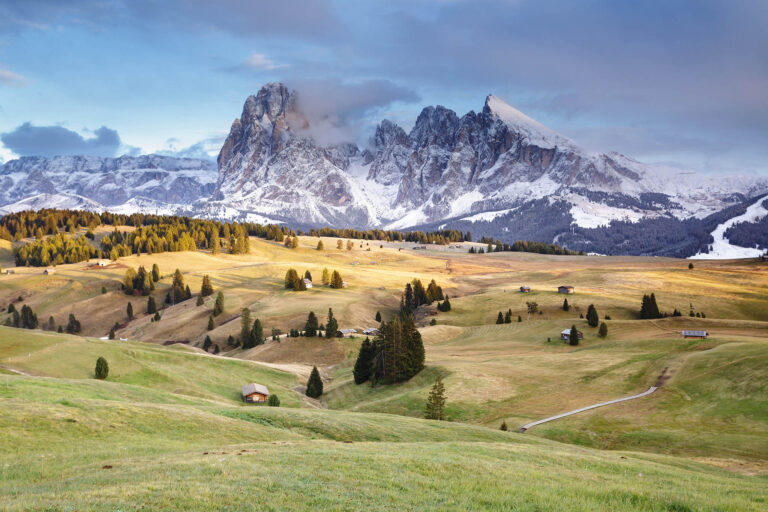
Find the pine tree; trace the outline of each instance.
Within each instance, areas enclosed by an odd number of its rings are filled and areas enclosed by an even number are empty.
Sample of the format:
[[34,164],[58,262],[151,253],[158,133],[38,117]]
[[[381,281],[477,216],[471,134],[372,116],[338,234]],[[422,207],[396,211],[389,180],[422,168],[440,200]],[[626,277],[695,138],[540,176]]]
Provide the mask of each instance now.
[[332,274],[331,280],[330,284],[331,288],[338,289],[343,288],[343,281],[341,276],[339,272],[334,270]]
[[511,310],[509,310],[505,313],[504,318],[504,323],[507,324],[512,322],[512,317]]
[[376,314],[375,318],[376,322],[381,322],[382,318],[380,311],[377,311]]
[[359,385],[369,380],[371,375],[374,356],[373,346],[367,336],[361,345],[356,362],[354,366],[353,373],[355,383]]
[[504,324],[504,317],[501,311],[499,311],[498,314],[496,322],[496,324]]
[[445,404],[445,389],[440,376],[438,376],[435,383],[432,388],[429,395],[426,406],[425,417],[426,419],[439,420],[443,420],[443,412]]
[[311,283],[312,279],[312,276],[309,270],[306,270],[304,276],[304,278],[310,281]]
[[250,339],[252,340],[253,346],[259,345],[263,344],[265,339],[262,325],[259,319],[255,319],[251,330]]
[[133,319],[133,310],[132,303],[129,301],[126,308],[126,313],[127,317],[129,320]]
[[54,331],[56,327],[55,321],[53,316],[49,316],[47,330],[52,331]]
[[299,278],[297,273],[295,269],[291,268],[286,272],[284,281],[286,289],[296,289],[296,284]]
[[608,328],[606,323],[602,321],[599,328],[598,335],[603,338],[607,337],[608,332]]
[[280,401],[278,396],[274,394],[270,394],[267,400],[267,405],[271,407],[279,407],[280,405]]
[[693,263],[689,263],[688,265],[688,269],[693,271],[694,267]]
[[110,340],[114,340],[116,336],[115,329],[116,328],[112,327],[109,332],[108,339]]
[[250,309],[244,307],[241,312],[241,325],[240,336],[239,338],[244,349],[245,348],[249,348],[255,346],[251,337],[251,328]]
[[317,399],[322,395],[323,391],[323,383],[320,377],[319,372],[316,366],[313,366],[311,373],[306,386],[306,396]]
[[501,425],[500,428],[501,431],[508,431],[508,427],[505,420],[503,420]]
[[304,328],[305,332],[305,336],[310,337],[316,337],[319,324],[318,319],[314,312],[310,311]]
[[209,316],[208,322],[207,325],[207,329],[208,331],[213,330],[215,326],[213,316]]
[[573,346],[575,346],[579,344],[579,340],[578,331],[575,325],[572,325],[572,327],[569,334],[569,344]]
[[592,303],[588,307],[586,318],[589,326],[592,327],[597,327],[599,323],[599,317],[595,307]]
[[185,289],[183,275],[179,269],[177,268],[174,273],[172,288],[172,292],[173,302],[175,304],[179,303],[187,299],[187,292]]
[[321,251],[325,250],[324,249],[324,245],[322,241],[323,240],[319,240],[317,245],[316,250]]
[[70,334],[78,334],[81,330],[81,324],[76,318],[74,314],[70,313],[69,316],[68,323],[66,328],[66,332]]
[[201,306],[204,304],[204,300],[202,295],[198,295],[196,302],[196,306]]
[[563,311],[569,311],[570,307],[568,303],[567,298],[565,298],[562,307]]
[[333,338],[337,336],[338,332],[338,325],[337,321],[334,316],[331,308],[329,308],[328,313],[328,318],[326,324],[326,333],[325,338]]
[[159,312],[156,312],[153,318],[153,321],[157,322],[158,321],[161,319]]
[[155,262],[152,267],[151,275],[152,277],[153,282],[158,282],[160,278],[160,272],[159,267]]
[[217,232],[213,234],[212,239],[211,247],[213,256],[214,255],[218,255],[220,253],[221,249],[221,244],[218,231]]
[[522,318],[521,315],[518,315],[517,320],[518,323],[521,323],[522,322]]
[[327,285],[331,284],[330,283],[330,273],[328,269],[324,267],[322,274],[322,284]]
[[223,312],[224,306],[224,296],[222,292],[221,291],[217,294],[214,306],[213,315],[213,316],[217,316],[221,314]]
[[212,340],[211,339],[207,334],[204,340],[203,347],[202,347],[204,351],[208,352],[212,344]]
[[109,366],[107,360],[103,357],[99,357],[96,362],[94,374],[95,378],[102,380],[107,378],[109,373]]
[[154,297],[150,296],[148,297],[146,313],[149,314],[153,314],[157,312],[157,306]]
[[208,275],[204,275],[202,282],[200,294],[201,297],[211,296],[214,292],[214,291]]

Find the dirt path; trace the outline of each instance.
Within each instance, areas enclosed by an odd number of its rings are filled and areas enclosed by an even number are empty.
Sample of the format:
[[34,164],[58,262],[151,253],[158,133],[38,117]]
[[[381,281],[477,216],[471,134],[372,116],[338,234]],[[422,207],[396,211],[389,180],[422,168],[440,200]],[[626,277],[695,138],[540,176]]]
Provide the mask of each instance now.
[[[519,428],[519,432],[524,433],[529,429],[537,425],[552,421],[589,410],[617,403],[641,398],[651,394],[657,390],[659,386],[653,385],[646,391],[642,393],[626,397],[591,405],[564,413],[526,424]],[[657,381],[662,379],[664,374],[661,375]]]

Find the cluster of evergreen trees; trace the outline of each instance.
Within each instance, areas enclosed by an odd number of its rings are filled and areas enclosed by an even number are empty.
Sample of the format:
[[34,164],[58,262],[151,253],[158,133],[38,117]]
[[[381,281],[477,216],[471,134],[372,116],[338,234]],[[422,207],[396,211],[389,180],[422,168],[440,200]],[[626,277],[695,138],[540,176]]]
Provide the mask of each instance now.
[[427,233],[420,231],[401,232],[397,231],[376,229],[363,231],[364,230],[348,229],[321,228],[319,229],[311,229],[308,234],[311,236],[345,238],[349,239],[386,241],[395,242],[413,242],[423,244],[447,244],[473,240],[470,232],[463,233],[456,230],[441,230]]
[[640,312],[640,319],[655,319],[662,318],[662,314],[660,312],[656,302],[655,294],[651,292],[650,296],[646,294],[643,295]]
[[[413,279],[412,282],[406,284],[403,295],[401,299],[401,310],[409,313],[415,311],[419,306],[432,304],[435,301],[439,301],[445,298],[441,287],[437,285],[436,281],[433,279],[425,289],[420,279]],[[448,301],[448,309],[450,309],[450,304]]]
[[[510,244],[505,243],[499,240],[495,240],[489,237],[482,237],[480,241],[488,246],[485,252],[526,252],[543,254],[562,255],[583,255],[583,252],[573,251],[564,248],[560,245],[533,241],[517,241]],[[469,253],[477,252],[471,248]]]
[[380,325],[379,332],[372,343],[367,337],[360,348],[353,372],[356,385],[370,380],[372,385],[383,384],[389,384],[408,380],[424,368],[424,348],[421,336],[415,325],[413,315],[404,309],[391,320]]
[[[513,314],[510,307],[504,315],[500,310],[498,313],[496,321],[496,324],[507,324],[512,323]],[[519,314],[517,317],[517,322],[522,322],[522,318]]]
[[159,270],[155,264],[151,273],[146,271],[146,269],[141,265],[137,271],[132,268],[127,269],[123,282],[123,290],[126,295],[141,295],[146,296],[155,290],[155,283],[160,279]]
[[85,261],[98,255],[98,251],[91,245],[89,240],[85,236],[74,237],[58,233],[50,237],[34,241],[18,247],[14,251],[16,266],[46,266]]
[[20,312],[19,312],[12,303],[8,308],[8,312],[12,316],[6,319],[5,325],[11,327],[31,329],[36,329],[39,324],[36,313],[27,305],[23,305]]
[[248,349],[263,344],[265,341],[263,327],[259,319],[257,317],[251,324],[250,315],[250,309],[244,307],[241,312],[241,332],[238,340],[243,349]]

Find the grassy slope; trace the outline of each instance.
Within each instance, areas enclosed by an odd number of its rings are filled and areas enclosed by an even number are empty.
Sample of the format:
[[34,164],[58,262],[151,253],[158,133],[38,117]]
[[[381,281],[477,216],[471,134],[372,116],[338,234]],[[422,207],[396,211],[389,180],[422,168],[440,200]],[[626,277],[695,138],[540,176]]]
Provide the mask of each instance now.
[[[316,508],[342,510],[446,509],[537,510],[558,509],[581,510],[761,510],[766,504],[765,477],[746,477],[671,457],[597,451],[471,425],[429,421],[392,415],[309,409],[244,406],[211,385],[213,381],[226,381],[231,373],[253,372],[276,388],[294,378],[244,362],[197,356],[182,350],[129,343],[85,341],[64,335],[49,335],[0,329],[0,361],[10,368],[49,376],[0,375],[0,428],[6,442],[0,444],[1,488],[4,510],[123,510],[141,504],[153,510],[275,510]],[[85,367],[97,354],[105,354],[112,364],[114,379],[95,381]],[[140,368],[150,360],[167,378],[161,381]],[[283,402],[298,403],[287,390],[280,392]],[[193,384],[188,377],[191,367],[199,379]]]

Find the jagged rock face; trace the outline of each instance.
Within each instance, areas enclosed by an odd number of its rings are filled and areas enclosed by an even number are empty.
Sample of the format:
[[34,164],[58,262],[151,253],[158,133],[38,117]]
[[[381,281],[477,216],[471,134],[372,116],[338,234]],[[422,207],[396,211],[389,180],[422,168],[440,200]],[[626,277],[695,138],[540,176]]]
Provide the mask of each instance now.
[[39,194],[80,196],[105,206],[120,205],[133,198],[140,197],[171,204],[189,204],[209,196],[213,192],[216,175],[212,163],[203,160],[152,155],[137,157],[108,158],[84,156],[63,156],[50,158],[36,157],[25,157],[5,163],[0,170],[0,207]]

